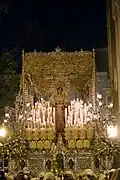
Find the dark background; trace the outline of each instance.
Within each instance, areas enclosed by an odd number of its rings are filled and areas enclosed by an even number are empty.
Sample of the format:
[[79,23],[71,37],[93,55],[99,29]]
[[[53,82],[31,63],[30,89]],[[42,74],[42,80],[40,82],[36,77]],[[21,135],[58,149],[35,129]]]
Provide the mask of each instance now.
[[39,51],[50,51],[55,49],[55,47],[59,45],[62,49],[70,51],[79,50],[82,48],[91,50],[93,47],[98,48],[107,47],[106,22],[106,9],[105,0],[89,1],[81,0],[70,0],[72,1],[64,0],[65,1],[59,0],[40,0],[36,1],[30,0],[31,1],[25,0],[23,0],[14,2],[10,1],[10,2],[0,6],[6,10],[6,13],[1,13],[0,26],[0,48],[7,47],[14,47],[23,48],[27,51],[33,51],[33,49],[37,49]]
[[0,107],[9,106],[14,106],[15,98],[18,93],[19,89],[21,69],[21,51],[24,47],[25,52],[31,52],[35,49],[38,51],[52,51],[58,46],[65,51],[78,51],[82,49],[91,51],[94,47],[96,50],[96,71],[108,71],[107,54],[107,37],[106,14],[106,7],[105,0],[95,0],[91,1],[79,0],[35,0],[25,0],[15,1],[9,0],[0,5]]

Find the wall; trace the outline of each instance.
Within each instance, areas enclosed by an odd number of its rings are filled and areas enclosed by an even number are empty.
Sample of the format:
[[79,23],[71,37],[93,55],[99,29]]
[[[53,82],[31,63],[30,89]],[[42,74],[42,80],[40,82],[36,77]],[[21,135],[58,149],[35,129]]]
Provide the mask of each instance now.
[[120,74],[120,1],[118,0],[107,0],[107,20],[108,38],[108,45],[109,63],[109,71],[111,83],[113,97],[115,108],[115,113],[116,113],[120,112],[120,80],[119,82]]
[[101,94],[103,98],[103,102],[106,104],[108,104],[111,100],[111,94],[110,83],[108,77],[108,73],[106,72],[96,72],[96,92],[100,93]]
[[108,48],[106,47],[107,48],[102,48],[96,49],[95,53],[96,65],[96,71],[99,72],[108,72],[109,67],[108,66]]
[[119,81],[120,77],[120,1],[118,0],[107,0],[107,20],[108,38],[108,45],[109,63],[110,76],[111,82],[111,86],[113,91],[112,91],[114,103],[114,107],[115,113],[117,116],[118,133],[118,137],[120,137],[120,79]]

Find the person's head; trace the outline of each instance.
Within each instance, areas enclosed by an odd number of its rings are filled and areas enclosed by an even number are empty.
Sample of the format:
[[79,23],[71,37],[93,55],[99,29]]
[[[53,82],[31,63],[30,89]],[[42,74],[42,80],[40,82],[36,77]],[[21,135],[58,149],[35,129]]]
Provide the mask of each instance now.
[[44,178],[44,176],[40,177],[39,176],[39,180],[43,180]]
[[45,180],[52,180],[52,178],[48,178]]
[[87,178],[90,180],[95,180],[96,178],[94,176],[88,175],[87,174]]
[[67,175],[67,174],[64,176],[64,180],[73,180],[73,179],[72,175]]
[[43,180],[45,175],[45,172],[41,172],[39,175],[39,180]]
[[24,180],[30,180],[30,178],[28,174],[24,174]]
[[55,180],[55,175],[51,172],[47,172],[44,177],[44,180]]
[[20,171],[21,172],[18,172],[16,179],[19,180],[24,180],[24,173]]
[[63,88],[62,87],[58,87],[57,90],[57,94],[61,94],[63,92]]

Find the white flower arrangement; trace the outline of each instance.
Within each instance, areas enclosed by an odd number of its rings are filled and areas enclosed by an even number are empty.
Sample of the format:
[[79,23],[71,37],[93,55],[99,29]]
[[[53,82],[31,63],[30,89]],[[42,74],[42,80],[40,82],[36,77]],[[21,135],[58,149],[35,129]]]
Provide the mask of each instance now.
[[49,178],[53,180],[55,179],[55,175],[51,172],[46,172],[44,178],[44,180],[48,179]]
[[90,148],[90,141],[88,140],[84,140],[84,148]]
[[72,136],[74,140],[78,139],[79,133],[78,132],[78,128],[73,128],[72,131]]
[[47,141],[44,141],[44,148],[46,149],[50,149],[51,148],[51,144],[49,140],[45,140]]
[[84,144],[82,140],[78,140],[76,143],[77,150],[78,149],[82,149],[84,146]]
[[41,151],[44,147],[43,141],[39,140],[37,143],[37,149],[41,149]]
[[76,141],[72,139],[70,141],[69,139],[68,146],[70,149],[74,149],[76,145]]
[[71,134],[72,136],[71,132],[71,128],[67,127],[66,129],[65,127],[65,139],[67,140],[71,139]]
[[36,141],[39,140],[39,132],[40,131],[36,130],[32,132],[32,139]]
[[36,148],[36,142],[35,141],[31,141],[29,144],[30,148],[31,149],[35,150]]
[[47,139],[49,140],[53,140],[55,136],[54,130],[52,128],[48,128],[47,131]]
[[79,131],[79,139],[83,140],[86,139],[86,130],[87,132],[86,128],[81,128]]
[[88,128],[87,131],[87,139],[93,139],[94,129],[92,128]]
[[47,138],[47,134],[46,129],[41,129],[40,134],[40,139],[42,140],[46,140]]
[[26,130],[26,137],[28,141],[32,140],[32,130]]

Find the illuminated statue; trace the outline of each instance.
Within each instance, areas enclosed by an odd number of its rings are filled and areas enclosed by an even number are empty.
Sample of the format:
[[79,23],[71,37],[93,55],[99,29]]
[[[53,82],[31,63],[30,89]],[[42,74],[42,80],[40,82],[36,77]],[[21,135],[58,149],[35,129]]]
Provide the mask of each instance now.
[[64,88],[59,87],[58,89],[57,87],[57,92],[55,94],[54,93],[50,99],[51,106],[54,107],[55,107],[55,124],[56,136],[55,143],[57,143],[59,135],[63,136],[62,137],[63,143],[66,143],[64,135],[65,121],[65,108],[69,106],[70,104],[70,102],[68,96],[63,89]]

